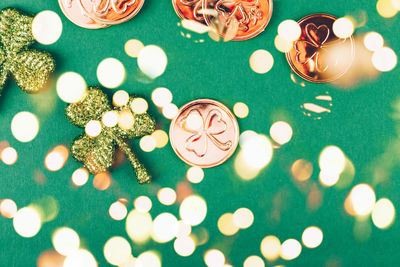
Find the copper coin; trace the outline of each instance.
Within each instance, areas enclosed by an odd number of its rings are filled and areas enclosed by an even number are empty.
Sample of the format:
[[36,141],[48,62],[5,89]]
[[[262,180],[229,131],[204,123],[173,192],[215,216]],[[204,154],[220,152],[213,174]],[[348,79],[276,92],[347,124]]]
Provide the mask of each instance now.
[[235,117],[229,109],[218,101],[207,99],[199,99],[189,102],[180,109],[178,115],[171,123],[169,135],[171,144],[176,154],[185,162],[190,165],[205,168],[213,167],[221,164],[231,157],[237,147],[239,138],[239,129],[237,121]]
[[269,22],[272,15],[273,8],[273,4],[272,0],[203,0],[204,17],[207,24],[212,27],[215,27],[216,22],[221,23],[226,30],[219,34],[223,36],[233,34],[231,39],[237,41],[250,39],[261,33],[265,29]]
[[100,24],[88,16],[88,15],[83,8],[81,4],[80,0],[59,0],[59,5],[61,9],[64,14],[70,21],[79,26],[88,29],[96,29],[108,27],[108,25],[104,24]]
[[140,10],[144,4],[144,0],[78,0],[85,11],[91,18],[99,23],[104,24],[113,25],[122,23],[127,21],[134,17]]
[[354,58],[355,48],[353,37],[343,39],[336,36],[333,31],[333,24],[336,20],[336,17],[326,14],[314,14],[301,19],[298,23],[301,29],[301,35],[299,39],[293,43],[291,50],[286,55],[287,59],[293,71],[305,80],[316,83],[325,83],[334,81],[343,76],[351,66]]
[[172,0],[172,3],[175,11],[178,16],[182,19],[192,20],[200,22],[204,22],[204,18],[202,12],[202,0]]

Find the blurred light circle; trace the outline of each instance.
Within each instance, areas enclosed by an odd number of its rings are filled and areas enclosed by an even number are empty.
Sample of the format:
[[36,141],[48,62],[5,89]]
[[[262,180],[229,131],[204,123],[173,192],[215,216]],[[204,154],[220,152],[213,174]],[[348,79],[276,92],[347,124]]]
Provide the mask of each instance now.
[[358,215],[362,216],[367,215],[372,211],[375,205],[376,198],[375,193],[373,189],[370,185],[366,184],[359,184],[354,187],[353,188],[350,193],[350,200],[355,213]]
[[292,127],[286,122],[282,121],[278,121],[273,124],[270,129],[270,134],[272,139],[281,145],[282,145],[290,141],[292,137],[293,133]]
[[144,213],[137,210],[133,210],[129,212],[129,213],[126,220],[126,230],[128,235],[134,242],[138,243],[142,243],[146,242],[149,238],[151,234],[152,228],[152,224],[153,224],[151,216],[148,212]]
[[156,106],[161,108],[171,103],[173,98],[173,96],[170,90],[166,88],[160,87],[161,88],[156,88],[152,93],[152,100]]
[[227,236],[231,236],[235,234],[239,231],[239,227],[234,223],[233,214],[231,213],[224,213],[218,220],[217,225],[219,230],[222,234]]
[[236,226],[242,229],[245,229],[251,226],[254,220],[254,216],[252,212],[247,208],[241,208],[237,210],[236,210],[233,215],[233,221]]
[[344,154],[341,149],[335,146],[328,146],[323,149],[319,157],[319,164],[321,171],[325,173],[325,174],[334,175],[339,175],[344,170],[346,159]]
[[122,90],[119,90],[113,94],[113,105],[117,107],[121,107],[127,105],[129,101],[129,95],[126,91]]
[[163,114],[167,119],[171,119],[175,118],[178,113],[178,107],[174,104],[170,103],[163,107],[162,112]]
[[272,261],[274,261],[279,258],[281,249],[281,244],[279,239],[275,236],[267,236],[262,240],[260,248],[262,254],[267,260]]
[[17,206],[15,202],[13,200],[9,199],[4,199],[0,201],[0,213],[3,217],[8,218],[13,218],[17,212]]
[[108,111],[104,113],[102,117],[102,123],[107,127],[113,127],[117,125],[118,124],[119,116],[118,112],[114,111]]
[[383,47],[383,48],[376,50],[372,56],[372,63],[375,68],[379,71],[384,72],[388,72],[392,70],[396,67],[397,63],[397,56],[396,54],[391,48],[387,47]]
[[98,80],[104,87],[113,89],[121,85],[125,79],[126,73],[124,65],[118,60],[114,58],[106,58],[100,62],[97,68],[97,76]]
[[379,14],[380,15],[385,18],[390,18],[394,17],[397,13],[398,11],[393,4],[393,1],[391,0],[378,0],[376,7]]
[[33,140],[37,135],[39,131],[39,122],[36,116],[33,114],[29,112],[24,111],[16,114],[13,118],[11,124],[11,130],[13,135],[18,141],[23,142],[29,142]]
[[115,236],[111,238],[105,243],[103,251],[104,251],[104,255],[106,259],[110,264],[118,266],[124,263],[128,260],[131,255],[131,247],[129,243],[125,238],[119,236]]
[[161,267],[161,260],[157,253],[156,253],[152,251],[146,251],[148,252],[141,253],[137,258],[136,263],[136,267]]
[[131,111],[127,109],[120,111],[118,117],[118,125],[121,129],[125,130],[129,130],[132,129],[135,123],[135,118]]
[[244,143],[243,150],[243,155],[244,159],[249,166],[256,169],[260,169],[266,166],[271,161],[273,152],[272,145],[268,138],[263,135],[258,134],[254,136]]
[[234,114],[239,118],[245,118],[247,117],[249,113],[249,109],[247,105],[245,103],[239,102],[237,104],[236,102],[233,108]]
[[364,44],[367,49],[371,51],[376,51],[382,48],[383,48],[384,43],[384,39],[383,38],[379,33],[375,32],[370,32],[364,36]]
[[8,165],[12,165],[17,161],[18,157],[17,151],[13,148],[11,147],[7,147],[0,151],[0,157],[4,164]]
[[28,238],[35,236],[39,231],[41,227],[41,219],[38,212],[34,209],[29,207],[26,207],[19,210],[18,210],[13,219],[13,225],[15,230],[20,236]]
[[381,229],[385,229],[389,227],[393,224],[395,216],[395,210],[394,206],[390,200],[386,198],[381,198],[383,199],[378,200],[374,207],[374,208],[372,212],[372,220],[375,226]]
[[302,236],[302,241],[305,246],[309,248],[315,248],[319,246],[322,242],[323,238],[323,234],[322,230],[318,227],[314,226],[309,226],[311,227],[306,228],[303,233]]
[[156,147],[158,148],[162,148],[165,147],[168,143],[169,138],[167,133],[164,131],[160,129],[156,130],[150,135],[155,139],[156,143]]
[[135,199],[134,203],[135,209],[139,211],[140,212],[146,213],[146,212],[150,211],[150,210],[152,206],[152,202],[150,198],[146,196],[139,196],[139,197]]
[[195,244],[194,240],[190,237],[178,237],[174,242],[174,248],[177,254],[183,257],[186,257],[192,255],[195,250]]
[[154,219],[152,236],[155,241],[161,243],[165,243],[173,239],[176,235],[178,231],[178,221],[175,216],[170,213],[161,213]]
[[50,171],[57,171],[61,169],[64,165],[68,158],[69,154],[69,150],[63,145],[59,145],[55,147],[46,155],[44,162],[46,168]]
[[287,53],[288,52],[292,49],[293,45],[293,42],[291,41],[286,40],[279,35],[277,35],[274,41],[275,46],[277,50],[283,53]]
[[274,63],[274,59],[273,57],[268,51],[259,49],[261,50],[256,50],[250,57],[250,66],[253,71],[260,74],[264,74],[268,72],[272,69]]
[[87,91],[87,86],[85,81],[82,76],[77,73],[73,72],[65,72],[58,78],[56,86],[57,93],[60,99],[67,103],[74,103],[78,102],[83,99],[86,95]]
[[257,136],[257,133],[251,130],[247,130],[243,132],[240,135],[239,141],[239,145],[243,148],[246,146],[247,142],[251,140],[252,138]]
[[300,255],[302,248],[301,243],[294,239],[289,239],[282,243],[281,250],[281,258],[285,260],[292,260],[296,258]]
[[191,225],[187,223],[182,220],[178,221],[178,231],[176,235],[177,238],[184,237],[186,237],[190,235],[191,231]]
[[287,41],[296,41],[301,35],[301,29],[299,25],[296,21],[292,20],[286,20],[282,22],[281,22],[278,27],[278,33],[280,37]]
[[264,261],[258,256],[254,255],[247,257],[243,264],[243,267],[264,267],[265,265]]
[[212,267],[220,267],[224,265],[225,263],[225,257],[223,253],[219,250],[215,249],[211,249],[207,251],[204,256],[204,260],[207,266]]
[[58,229],[57,229],[54,233],[52,237],[52,242],[54,247],[56,251],[62,255],[66,256],[71,254],[78,250],[79,248],[80,243],[80,239],[78,235],[73,229],[67,227],[63,227]]
[[83,186],[87,182],[89,177],[89,173],[87,169],[83,168],[78,168],[80,169],[75,170],[72,175],[72,178],[71,178],[74,185],[79,186]]
[[171,188],[167,188],[167,187],[165,188],[161,188],[158,192],[157,196],[160,202],[161,203],[165,205],[171,205],[175,203],[177,197],[176,192]]
[[100,122],[100,121],[95,120],[91,120],[86,124],[85,129],[86,135],[93,138],[98,136],[101,132],[102,130],[102,126]]
[[204,199],[197,195],[192,195],[186,198],[185,198],[181,204],[179,211],[180,217],[187,223],[193,226],[200,224],[205,218],[207,213],[207,205]]
[[138,57],[138,56],[140,52],[144,47],[143,43],[141,41],[133,39],[126,41],[124,48],[127,55],[134,58]]
[[58,14],[54,12],[49,10],[45,10],[38,13],[34,18],[32,24],[32,33],[37,42],[45,45],[49,45],[54,43],[61,37],[63,27],[62,22]]
[[109,212],[109,214],[112,219],[117,220],[119,221],[124,219],[126,217],[127,213],[127,209],[125,205],[119,201],[117,201],[110,205]]
[[186,177],[188,178],[186,179],[192,183],[199,183],[203,180],[204,176],[204,172],[202,168],[195,166],[193,166],[188,169]]
[[313,172],[313,166],[309,161],[302,159],[298,159],[292,164],[291,169],[291,173],[294,179],[300,182],[303,182],[308,180],[311,176]]
[[143,136],[140,140],[139,144],[141,149],[146,152],[150,152],[154,150],[156,147],[156,141],[153,136],[149,135]]
[[138,56],[138,65],[140,70],[145,74],[152,79],[154,79],[162,75],[166,69],[167,63],[167,56],[163,50],[163,49],[155,45],[149,45],[141,49]]
[[67,256],[65,259],[63,267],[97,267],[97,263],[93,255],[88,251],[84,249],[80,249]]
[[354,30],[354,25],[350,19],[344,17],[336,20],[333,24],[333,31],[336,36],[343,39],[348,38],[353,34]]
[[131,103],[130,105],[132,112],[134,112],[136,114],[143,114],[147,112],[148,108],[148,104],[146,100],[142,98],[134,98]]

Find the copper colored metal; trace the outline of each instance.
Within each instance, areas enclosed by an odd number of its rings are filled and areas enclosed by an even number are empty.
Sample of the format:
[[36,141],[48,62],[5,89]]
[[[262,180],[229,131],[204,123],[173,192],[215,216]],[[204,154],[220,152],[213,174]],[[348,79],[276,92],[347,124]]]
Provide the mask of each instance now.
[[245,40],[255,37],[265,29],[269,22],[272,15],[273,7],[273,0],[203,0],[203,10],[205,10],[204,17],[207,24],[213,28],[214,24],[213,20],[218,20],[226,28],[232,27],[232,23],[238,24],[235,37],[231,39],[236,41]]
[[328,14],[312,14],[298,21],[301,29],[301,35],[299,39],[293,43],[292,49],[286,55],[288,61],[293,71],[305,80],[316,83],[327,83],[337,80],[345,74],[351,66],[354,58],[355,47],[353,37],[342,39],[337,37],[334,33],[332,28],[334,23],[337,18]]
[[213,167],[221,164],[231,157],[237,147],[239,139],[239,129],[237,121],[235,117],[229,109],[224,105],[217,101],[208,99],[199,99],[190,102],[180,108],[179,113],[175,119],[171,122],[169,134],[171,144],[176,154],[185,162],[190,165],[205,168]]
[[204,22],[204,18],[202,14],[201,13],[203,0],[172,0],[172,3],[176,13],[181,19],[193,20],[199,22]]
[[101,24],[113,25],[122,23],[127,21],[134,17],[140,10],[144,4],[144,0],[75,0],[78,1],[85,12],[91,18]]
[[59,0],[59,5],[61,9],[64,14],[70,21],[79,26],[88,29],[98,29],[108,27],[108,25],[104,24],[97,23],[96,21],[89,17],[89,16],[82,7],[79,0]]

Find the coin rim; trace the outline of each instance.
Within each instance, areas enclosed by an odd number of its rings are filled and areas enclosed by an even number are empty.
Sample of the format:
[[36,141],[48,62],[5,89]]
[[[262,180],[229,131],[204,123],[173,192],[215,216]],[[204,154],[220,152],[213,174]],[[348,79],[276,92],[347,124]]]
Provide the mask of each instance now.
[[99,23],[103,24],[103,23],[109,26],[112,25],[117,25],[125,22],[131,19],[139,13],[139,12],[142,8],[144,4],[145,0],[139,0],[140,2],[136,9],[130,14],[129,15],[118,20],[112,21],[114,20],[104,20],[88,15],[90,18]]
[[[273,0],[267,0],[269,5],[268,16],[264,24],[256,31],[251,34],[238,37],[236,36],[231,40],[235,41],[244,41],[255,37],[262,33],[265,30],[271,19],[273,11]],[[203,9],[205,8],[206,2],[208,0],[201,0]],[[210,27],[208,19],[203,15],[204,19],[207,25]],[[221,34],[218,34],[222,37],[225,37]]]
[[[294,49],[293,45],[289,52],[286,53],[286,58],[292,70],[293,71],[301,78],[307,81],[314,83],[329,83],[337,80],[346,74],[346,73],[350,68],[351,67],[354,60],[355,54],[355,47],[353,35],[350,38],[352,51],[351,54],[352,54],[352,58],[351,62],[344,71],[328,79],[319,80],[311,78],[302,73],[301,71],[296,68],[290,57],[290,52]],[[337,17],[327,13],[314,13],[316,14],[311,14],[305,17],[304,17],[297,22],[299,25],[306,20],[312,18],[322,16],[330,18],[334,20],[335,22],[338,18]]]
[[[193,100],[182,106],[178,111],[178,113],[172,121],[170,125],[169,133],[170,139],[170,143],[176,155],[183,161],[189,165],[204,168],[211,168],[220,165],[229,159],[233,155],[237,148],[239,141],[239,126],[236,118],[229,108],[220,102],[212,99],[201,99]],[[195,104],[211,104],[216,106],[225,111],[229,118],[233,121],[233,125],[235,132],[235,137],[233,141],[233,145],[228,153],[225,157],[218,161],[212,164],[202,165],[191,162],[182,156],[177,149],[175,145],[174,135],[174,131],[173,129],[176,124],[176,121],[183,112],[191,106],[197,105]]]
[[[109,25],[101,24],[96,21],[96,23],[97,24],[91,24],[95,26],[92,27],[86,25],[88,24],[82,24],[75,21],[72,17],[67,11],[62,2],[64,0],[58,0],[59,6],[64,15],[69,21],[78,26],[82,28],[93,30],[102,29],[108,27],[109,27]],[[96,25],[98,26],[96,27],[95,25]]]

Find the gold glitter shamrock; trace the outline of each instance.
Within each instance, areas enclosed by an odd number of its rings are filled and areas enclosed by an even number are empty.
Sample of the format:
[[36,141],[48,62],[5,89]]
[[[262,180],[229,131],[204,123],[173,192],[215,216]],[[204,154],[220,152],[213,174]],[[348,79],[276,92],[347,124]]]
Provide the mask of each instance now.
[[[145,167],[139,161],[128,145],[125,140],[139,137],[150,134],[155,130],[155,122],[148,113],[137,114],[132,110],[131,105],[136,98],[130,97],[126,105],[112,109],[107,96],[97,87],[90,87],[85,98],[77,103],[69,104],[66,109],[66,115],[70,122],[79,127],[86,127],[86,134],[83,134],[74,140],[71,148],[71,152],[74,158],[83,164],[91,173],[95,174],[106,171],[113,165],[115,148],[117,146],[124,152],[134,169],[139,183],[150,183],[151,177]],[[101,130],[94,136],[89,136],[88,126],[95,125]],[[124,124],[122,118],[127,119]],[[131,125],[128,128],[126,121]]]
[[9,75],[12,74],[20,88],[26,92],[31,93],[37,92],[44,86],[55,67],[54,59],[47,53],[27,48],[34,43],[34,38],[32,32],[32,24],[33,18],[22,14],[18,11],[11,8],[0,10],[0,94]]

